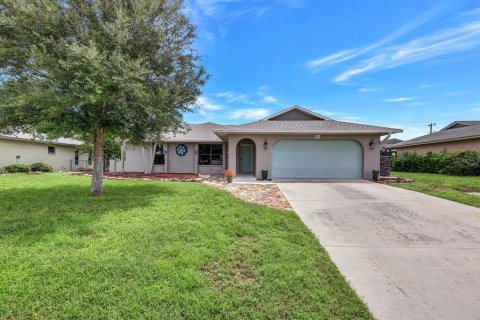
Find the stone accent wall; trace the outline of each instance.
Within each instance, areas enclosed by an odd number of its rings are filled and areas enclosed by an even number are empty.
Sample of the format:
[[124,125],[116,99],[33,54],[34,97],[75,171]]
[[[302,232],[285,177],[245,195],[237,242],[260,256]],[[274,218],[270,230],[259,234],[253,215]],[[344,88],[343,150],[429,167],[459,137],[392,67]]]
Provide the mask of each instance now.
[[381,156],[380,159],[380,176],[387,177],[391,176],[390,175],[390,170],[391,166],[390,161],[390,156]]

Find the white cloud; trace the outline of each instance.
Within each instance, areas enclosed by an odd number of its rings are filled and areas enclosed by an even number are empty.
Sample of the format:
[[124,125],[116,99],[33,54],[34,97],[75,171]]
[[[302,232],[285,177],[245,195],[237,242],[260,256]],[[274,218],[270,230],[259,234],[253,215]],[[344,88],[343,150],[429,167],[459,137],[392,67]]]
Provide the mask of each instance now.
[[231,91],[227,91],[225,92],[219,93],[215,96],[222,98],[224,98],[229,102],[239,102],[247,104],[251,104],[251,103],[247,94],[243,94],[237,93]]
[[456,91],[452,91],[454,92],[449,92],[444,94],[444,96],[449,97],[454,96],[458,96],[462,94],[464,92]]
[[258,108],[254,109],[237,109],[232,111],[230,115],[230,118],[235,119],[241,119],[239,118],[256,120],[261,119],[266,117],[270,114],[269,113],[268,109]]
[[277,98],[276,98],[272,96],[267,96],[269,95],[263,97],[263,101],[267,103],[276,103],[278,102]]
[[262,86],[257,89],[256,93],[244,94],[246,93],[238,93],[231,91],[227,91],[216,94],[216,97],[224,99],[231,104],[236,102],[248,105],[262,107],[265,103],[272,104],[279,104],[279,99],[267,93],[269,87]]
[[462,15],[469,16],[476,15],[480,15],[480,7],[467,11],[463,12],[462,11]]
[[197,103],[200,108],[204,110],[212,111],[221,110],[224,108],[222,105],[215,104],[215,103],[211,101],[207,98],[203,96],[202,96],[198,98]]
[[229,22],[248,17],[248,19],[257,18],[261,18],[278,4],[292,8],[298,8],[303,6],[304,0],[278,0],[274,1],[268,0],[185,0],[184,11],[199,28],[199,36],[208,40],[213,40],[216,36],[225,37],[228,32],[228,27]]
[[347,115],[342,117],[336,120],[339,120],[337,121],[350,122],[357,122],[361,120],[362,118],[354,116]]
[[379,88],[367,87],[363,87],[358,89],[358,92],[362,93],[375,92],[383,90]]
[[433,87],[438,85],[436,84],[422,84],[418,86],[420,87],[418,88],[428,88]]
[[384,102],[401,102],[410,101],[415,99],[417,98],[409,97],[400,97],[398,98],[394,98],[384,99]]
[[395,68],[404,65],[426,60],[443,55],[466,50],[474,48],[480,45],[480,21],[476,20],[453,28],[447,29],[421,37],[403,44],[383,48],[376,54],[362,61],[356,66],[340,73],[332,81],[339,83],[347,81],[353,77],[366,72],[372,72],[380,70]]
[[268,94],[269,88],[266,86],[260,86],[257,91],[257,95],[261,97],[262,98],[262,102],[267,103],[271,103],[278,104],[280,100],[273,96]]
[[344,50],[338,52],[330,55],[311,60],[305,63],[306,68],[307,68],[314,72],[326,67],[328,67],[347,61],[376,49],[389,43],[410,31],[424,24],[433,18],[437,14],[441,7],[437,7],[429,11],[404,25],[397,30],[389,34],[378,41],[359,48]]

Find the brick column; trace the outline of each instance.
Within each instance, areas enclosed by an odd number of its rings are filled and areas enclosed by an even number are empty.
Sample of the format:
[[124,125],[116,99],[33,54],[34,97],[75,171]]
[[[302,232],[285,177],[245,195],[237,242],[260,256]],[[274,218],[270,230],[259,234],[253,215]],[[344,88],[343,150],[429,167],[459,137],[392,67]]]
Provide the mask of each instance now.
[[380,156],[380,176],[387,177],[391,176],[390,175],[390,156]]

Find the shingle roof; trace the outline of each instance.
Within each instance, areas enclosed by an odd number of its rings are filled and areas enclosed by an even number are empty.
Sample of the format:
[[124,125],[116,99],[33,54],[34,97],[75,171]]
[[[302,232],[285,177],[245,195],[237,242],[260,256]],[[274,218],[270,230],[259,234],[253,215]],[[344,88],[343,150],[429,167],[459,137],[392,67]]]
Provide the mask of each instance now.
[[4,139],[21,141],[25,141],[57,145],[79,146],[84,144],[84,142],[77,140],[65,138],[61,138],[53,140],[48,140],[44,137],[40,136],[33,137],[35,136],[29,134],[23,133],[19,133],[15,134],[2,134],[0,135],[0,139]]
[[215,129],[219,129],[227,126],[217,124],[210,122],[199,124],[193,124],[189,126],[185,132],[181,133],[180,132],[174,135],[167,135],[164,139],[168,142],[221,142],[221,139],[212,131]]
[[319,134],[385,134],[402,132],[401,129],[388,128],[384,127],[351,123],[331,120],[318,120],[286,121],[264,120],[258,121],[235,126],[228,126],[214,130],[215,133],[220,136],[228,134],[312,134],[310,133]]
[[468,120],[464,121],[460,120],[459,121],[455,121],[448,125],[442,129],[440,130],[449,130],[453,127],[457,125],[466,126],[475,125],[480,124],[480,121],[476,121]]
[[394,138],[390,138],[392,139],[385,140],[381,142],[381,147],[389,147],[393,145],[404,141],[399,139]]
[[445,141],[458,140],[468,139],[473,138],[480,137],[480,124],[458,128],[443,130],[429,134],[409,140],[393,145],[393,147],[402,147],[421,144],[437,143]]

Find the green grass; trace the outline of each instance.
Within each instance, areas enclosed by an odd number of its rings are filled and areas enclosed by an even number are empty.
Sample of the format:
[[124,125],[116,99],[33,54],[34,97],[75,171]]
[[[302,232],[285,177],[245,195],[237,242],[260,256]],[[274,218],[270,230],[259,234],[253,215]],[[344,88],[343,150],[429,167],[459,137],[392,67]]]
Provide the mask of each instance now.
[[226,192],[197,183],[107,180],[103,197],[89,197],[89,178],[56,174],[28,175],[0,175],[0,318],[15,319],[46,318],[117,319],[124,318],[198,319],[371,319],[371,314],[337,270],[327,254],[294,213],[242,202]]
[[415,179],[416,181],[412,183],[397,183],[391,185],[407,189],[417,191],[454,201],[477,207],[480,207],[480,196],[468,194],[462,191],[469,190],[475,190],[480,191],[480,177],[468,177],[452,176],[440,174],[417,173],[395,172],[391,172],[392,176]]

